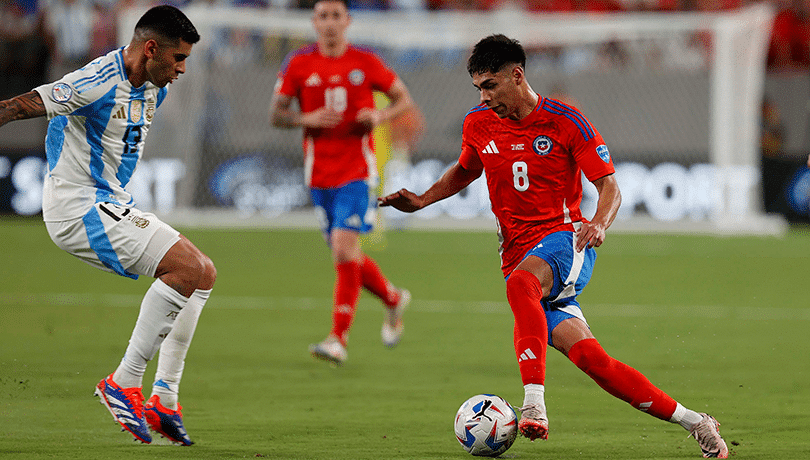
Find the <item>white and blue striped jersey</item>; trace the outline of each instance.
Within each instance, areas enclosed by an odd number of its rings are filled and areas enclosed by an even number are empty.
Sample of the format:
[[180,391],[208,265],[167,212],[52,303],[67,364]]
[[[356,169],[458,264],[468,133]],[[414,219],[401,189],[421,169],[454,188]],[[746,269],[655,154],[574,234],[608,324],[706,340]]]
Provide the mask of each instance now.
[[45,145],[48,167],[44,185],[43,202],[43,219],[50,222],[70,220],[81,217],[97,202],[109,202],[124,206],[134,206],[132,197],[125,189],[131,178],[141,155],[146,136],[156,111],[166,96],[167,90],[148,82],[137,89],[127,80],[122,47],[96,59],[84,67],[68,74],[58,81],[35,88],[44,102],[49,122]]

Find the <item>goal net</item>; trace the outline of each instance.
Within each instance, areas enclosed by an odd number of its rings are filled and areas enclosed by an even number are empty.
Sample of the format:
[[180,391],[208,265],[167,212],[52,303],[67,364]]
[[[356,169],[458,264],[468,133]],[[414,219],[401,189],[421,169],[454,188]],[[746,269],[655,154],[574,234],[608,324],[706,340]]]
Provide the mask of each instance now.
[[[373,47],[406,83],[424,116],[425,128],[418,146],[403,154],[389,144],[396,125],[377,132],[378,159],[382,174],[381,194],[404,187],[423,192],[459,156],[462,118],[479,100],[465,67],[472,45],[488,34],[501,33],[520,40],[527,51],[527,76],[535,92],[572,103],[588,116],[606,140],[612,154],[624,200],[617,224],[629,228],[661,228],[773,233],[783,231],[784,223],[763,214],[759,186],[759,120],[765,73],[765,57],[774,11],[764,2],[732,13],[532,14],[512,9],[482,12],[354,12],[348,38],[354,43]],[[300,130],[276,130],[269,124],[269,108],[277,73],[287,53],[315,39],[308,11],[191,7],[185,10],[204,38],[193,50],[185,75],[170,88],[170,96],[158,113],[144,156],[150,159],[139,183],[151,206],[176,217],[213,210],[236,211],[236,219],[283,220],[312,208],[304,185]],[[483,180],[478,180],[462,193],[409,217],[391,208],[382,210],[387,223],[403,226],[442,225],[490,221],[489,203]],[[128,38],[142,10],[127,10],[119,17],[120,36]],[[587,188],[583,205],[586,216],[595,209],[595,190]]]

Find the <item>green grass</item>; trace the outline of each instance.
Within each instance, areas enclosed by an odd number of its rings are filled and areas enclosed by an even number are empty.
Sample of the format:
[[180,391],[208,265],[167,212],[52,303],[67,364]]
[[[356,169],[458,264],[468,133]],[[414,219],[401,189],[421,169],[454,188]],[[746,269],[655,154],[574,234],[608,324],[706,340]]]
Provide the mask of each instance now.
[[[130,435],[118,432],[108,413],[92,396],[93,386],[118,365],[137,316],[140,299],[152,280],[143,278],[135,282],[87,267],[53,245],[40,221],[2,217],[0,223],[0,459],[113,459],[117,458],[202,459],[239,458],[330,459],[469,459],[453,437],[452,420],[459,405],[472,394],[494,392],[519,406],[523,393],[511,343],[512,324],[499,268],[494,233],[394,232],[366,248],[395,283],[410,288],[415,298],[406,316],[406,333],[400,346],[389,351],[379,343],[380,304],[364,293],[353,329],[347,364],[337,370],[307,356],[307,345],[328,333],[333,275],[327,252],[317,231],[188,230],[183,232],[214,260],[220,274],[188,355],[181,397],[187,429],[197,444],[186,449],[159,442],[149,446],[133,443]],[[797,228],[784,239],[610,234],[600,253],[593,280],[580,299],[595,335],[612,355],[637,368],[685,406],[717,416],[735,459],[810,459],[810,349],[807,275],[810,234]],[[550,440],[532,443],[520,438],[504,457],[558,459],[699,459],[697,444],[680,427],[654,419],[607,395],[557,352],[549,352],[546,388],[551,426]],[[152,364],[144,382],[151,382]]]

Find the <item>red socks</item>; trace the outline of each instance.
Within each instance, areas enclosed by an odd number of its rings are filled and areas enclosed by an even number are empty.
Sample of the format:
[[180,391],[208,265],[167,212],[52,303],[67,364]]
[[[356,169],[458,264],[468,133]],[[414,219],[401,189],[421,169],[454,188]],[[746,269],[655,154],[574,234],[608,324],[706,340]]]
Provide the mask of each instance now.
[[361,262],[361,268],[362,286],[370,292],[381,299],[387,306],[391,307],[395,306],[399,299],[396,290],[391,288],[389,283],[374,260],[363,254],[363,258]]
[[510,276],[506,283],[507,298],[515,318],[514,337],[514,346],[518,361],[523,384],[544,384],[548,332],[546,318],[541,302],[542,298],[542,290],[539,280],[532,274],[524,270],[515,270]]
[[345,347],[348,339],[348,333],[355,314],[357,302],[360,294],[361,286],[361,267],[359,263],[354,261],[340,263],[335,265],[336,275],[334,294],[333,319],[333,327],[332,332],[340,341]]
[[612,395],[630,404],[635,408],[648,413],[662,420],[669,421],[678,403],[661,390],[654,386],[643,374],[631,367],[609,356],[600,345],[597,340],[592,338],[579,341],[569,350],[568,357],[573,363],[592,378],[599,386]]

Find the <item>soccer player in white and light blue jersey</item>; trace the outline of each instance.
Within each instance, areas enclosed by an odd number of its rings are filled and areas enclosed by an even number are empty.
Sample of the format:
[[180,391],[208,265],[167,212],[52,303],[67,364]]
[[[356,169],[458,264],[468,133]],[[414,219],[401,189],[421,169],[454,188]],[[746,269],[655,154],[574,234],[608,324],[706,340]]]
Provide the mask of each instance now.
[[[14,120],[45,116],[50,120],[45,143],[48,167],[44,183],[43,218],[49,234],[56,245],[87,263],[100,269],[134,279],[141,275],[157,278],[143,298],[138,318],[123,359],[117,369],[96,385],[96,393],[118,423],[142,442],[151,443],[149,428],[181,445],[193,444],[183,426],[178,394],[185,359],[199,316],[215,282],[216,270],[211,260],[186,238],[154,215],[137,209],[126,187],[141,156],[145,140],[156,112],[167,95],[167,85],[184,73],[187,58],[200,37],[191,21],[176,7],[162,5],[150,9],[138,21],[130,44],[97,59],[57,81],[36,88],[31,92],[0,102],[0,126]],[[160,351],[152,395],[144,407],[142,380],[148,362]]]

